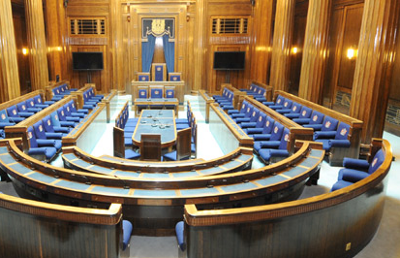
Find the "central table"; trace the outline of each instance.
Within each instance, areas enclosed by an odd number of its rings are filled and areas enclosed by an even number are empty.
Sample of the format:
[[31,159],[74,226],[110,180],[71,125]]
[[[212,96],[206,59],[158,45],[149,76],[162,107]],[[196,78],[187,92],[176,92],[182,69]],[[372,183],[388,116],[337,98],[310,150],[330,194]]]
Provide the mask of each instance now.
[[176,98],[137,98],[134,100],[134,104],[136,115],[139,113],[139,107],[144,107],[148,109],[152,108],[153,107],[164,108],[169,107],[173,107],[176,115],[178,114],[179,100]]
[[132,138],[133,144],[140,147],[141,145],[141,134],[161,134],[161,148],[167,148],[173,146],[175,143],[177,135],[176,132],[175,118],[175,114],[173,110],[157,110],[142,110],[141,114],[134,132]]

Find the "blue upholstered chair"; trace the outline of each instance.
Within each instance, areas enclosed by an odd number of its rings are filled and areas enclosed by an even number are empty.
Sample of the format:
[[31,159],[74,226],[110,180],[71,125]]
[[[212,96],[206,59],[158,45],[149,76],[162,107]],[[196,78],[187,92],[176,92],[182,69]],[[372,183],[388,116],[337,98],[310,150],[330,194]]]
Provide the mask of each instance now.
[[284,96],[278,95],[275,102],[263,102],[263,104],[268,106],[269,107],[273,109],[281,109],[283,108],[283,104],[285,100]]
[[44,146],[42,145],[37,141],[35,133],[33,128],[32,126],[27,129],[27,137],[29,141],[29,146],[28,155],[40,160],[44,160],[48,162],[49,161],[53,159],[57,153],[57,151],[55,147]]
[[150,74],[138,74],[138,81],[150,81]]
[[170,73],[168,74],[169,78],[169,81],[181,81],[181,73]]
[[313,110],[312,114],[311,114],[310,118],[299,118],[293,119],[293,121],[301,125],[309,125],[318,124],[322,124],[322,122],[324,118],[324,114],[323,114],[320,112]]
[[[290,114],[288,113],[297,114],[295,113],[299,114],[300,111],[302,106],[299,103],[295,102],[290,103],[285,101],[284,105],[285,107],[282,109],[275,110],[279,113],[282,114]],[[287,106],[291,105],[290,106],[288,109]],[[285,105],[286,102],[286,106]]]
[[129,243],[131,238],[133,227],[132,223],[131,222],[127,220],[123,220],[122,222],[123,238],[123,252],[129,245]]
[[276,142],[273,141],[267,142],[269,144],[265,144],[263,148],[258,151],[259,153],[260,158],[262,159],[264,163],[268,164],[270,163],[272,158],[281,158],[288,157],[289,153],[287,149],[288,139],[289,141],[290,130],[287,128],[285,128],[282,135],[279,145],[276,145]]
[[349,148],[350,146],[350,142],[348,139],[348,135],[350,130],[350,126],[348,124],[341,122],[338,127],[336,131],[318,131],[314,133],[314,135],[315,141],[324,143],[323,144],[323,149],[327,151],[330,151],[332,147],[342,147]]
[[254,106],[252,104],[248,103],[245,111],[244,116],[236,117],[234,113],[232,116],[233,120],[238,124],[239,124],[243,122],[250,122],[250,118],[253,112],[254,108]]
[[[42,120],[37,121],[33,126],[37,142],[40,146],[42,146],[55,147],[57,151],[61,149],[62,145],[61,141],[62,135],[61,133],[46,133],[45,129],[43,125]],[[52,139],[49,137],[53,137]]]
[[28,112],[35,112],[35,113],[40,111],[44,108],[43,107],[35,106],[35,103],[34,98],[31,98],[26,100],[26,105]]
[[[330,132],[334,134],[336,133],[336,129],[338,124],[338,120],[333,118],[329,116],[325,116],[324,120],[320,123],[312,123],[303,125],[303,127],[309,128],[313,128],[315,132],[318,131]],[[314,140],[316,139],[318,138],[314,138]]]
[[248,135],[253,138],[255,142],[258,141],[267,141],[269,140],[271,136],[272,130],[274,127],[275,120],[272,118],[268,116],[267,116],[265,120],[265,122],[261,132],[259,130],[251,130],[249,127],[248,132],[249,133]]
[[[54,112],[50,114],[51,121],[54,128],[60,128],[60,132],[68,133],[71,129],[75,127],[75,123],[66,121],[60,121],[58,113],[61,112],[62,108],[59,108],[59,110],[55,111]],[[63,128],[65,129],[62,129]]]
[[42,120],[44,128],[47,133],[60,133],[63,135],[61,136],[66,136],[69,132],[70,131],[69,128],[58,126],[54,126],[50,115],[46,116],[42,119]]
[[263,112],[260,112],[259,117],[258,115],[258,120],[256,121],[255,126],[248,126],[248,127],[243,129],[245,133],[249,135],[249,136],[255,134],[260,134],[263,132],[263,128],[265,124],[267,119],[267,115]]
[[70,121],[78,123],[82,120],[82,117],[74,116],[72,114],[71,109],[68,103],[66,103],[63,107],[63,109],[65,116],[66,121]]
[[37,95],[33,97],[35,103],[35,107],[41,108],[45,108],[55,103],[54,101],[45,101],[45,103],[42,99],[40,94]]
[[[285,113],[289,113],[291,110],[291,106],[292,108],[293,101],[289,99],[285,99],[282,105],[283,106],[275,109],[276,108],[274,108],[277,112],[282,114]],[[274,106],[270,106],[271,109]]]
[[32,112],[23,111],[21,112],[18,111],[17,106],[14,105],[7,108],[7,112],[9,116],[10,117],[17,118],[15,117],[27,118],[35,114]]
[[[11,118],[9,118],[7,113],[6,110],[0,110],[0,128],[3,129],[4,129],[5,126],[12,126],[19,122],[17,122]],[[20,121],[24,120],[22,119],[18,120]]]
[[177,239],[178,245],[181,251],[185,251],[186,249],[186,245],[184,233],[184,229],[185,225],[184,226],[184,221],[181,221],[177,223],[175,227],[176,239]]
[[258,121],[260,116],[260,113],[264,113],[259,111],[261,110],[257,109],[259,108],[254,107],[252,113],[250,117],[250,121],[248,122],[240,122],[239,125],[242,129],[253,127],[256,127]]
[[295,119],[308,119],[310,117],[313,110],[312,109],[305,106],[301,106],[301,108],[299,112],[293,112],[293,105],[292,108],[292,112],[284,114],[284,116],[289,117],[287,118],[291,119],[296,122]]
[[139,98],[148,98],[148,90],[146,89],[139,89],[138,92]]
[[151,88],[150,91],[150,98],[163,98],[163,89],[161,88]]
[[255,141],[254,144],[254,150],[257,155],[259,151],[259,150],[263,148],[268,148],[272,146],[279,146],[282,135],[285,127],[281,124],[279,122],[275,122],[269,140],[265,141]]
[[[60,121],[61,126],[68,127],[75,127],[77,123],[73,121],[68,121],[63,107],[61,107],[57,109],[58,120]],[[53,123],[54,125],[54,120]]]
[[232,109],[234,110],[228,110],[228,115],[232,117],[232,119],[239,117],[244,117],[247,109],[247,106],[250,104],[246,101],[247,100],[243,101],[241,105],[240,110]]
[[165,97],[168,98],[175,98],[175,90],[173,89],[166,89],[165,92]]
[[374,172],[381,166],[385,159],[385,155],[382,149],[377,152],[373,158],[371,163],[365,160],[361,160],[350,158],[344,158],[343,163],[344,169],[339,170],[338,181],[332,186],[331,191],[334,191],[350,185],[359,181],[367,177]]
[[27,103],[26,105],[26,101],[22,101],[17,104],[18,113],[19,112],[25,112],[36,113],[40,111],[42,110],[38,108],[30,107],[28,109]]

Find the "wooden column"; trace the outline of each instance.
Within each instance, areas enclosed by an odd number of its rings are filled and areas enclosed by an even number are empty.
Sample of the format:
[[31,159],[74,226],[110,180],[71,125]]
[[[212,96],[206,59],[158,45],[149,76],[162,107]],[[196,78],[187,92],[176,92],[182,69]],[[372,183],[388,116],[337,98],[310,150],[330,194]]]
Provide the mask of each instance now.
[[46,1],[46,28],[47,32],[46,33],[47,37],[49,64],[50,75],[50,79],[55,81],[57,74],[60,78],[60,81],[67,78],[67,74],[65,52],[65,43],[63,39],[67,38],[66,24],[67,24],[65,13],[64,0],[53,0],[51,1]]
[[277,2],[276,13],[273,44],[272,53],[271,74],[270,85],[274,87],[274,90],[279,90],[288,91],[289,71],[289,66],[290,50],[292,43],[292,37],[294,24],[295,4],[296,0],[282,0]]
[[251,67],[251,80],[263,83],[268,83],[269,80],[268,75],[268,70],[270,69],[271,55],[271,45],[273,14],[273,0],[264,0],[262,1],[255,1],[255,4],[253,14],[254,15],[253,22],[252,50]]
[[0,69],[0,103],[10,100],[16,97],[20,96],[20,84],[18,70],[18,65],[14,29],[12,11],[11,5],[11,1],[0,1]]
[[193,37],[194,51],[194,64],[192,65],[193,71],[193,77],[194,77],[192,89],[196,91],[202,89],[207,89],[207,75],[205,63],[206,63],[207,43],[207,30],[205,24],[207,24],[207,18],[206,13],[207,15],[208,1],[204,0],[196,0],[196,9],[194,25],[194,33]]
[[121,8],[122,8],[120,0],[110,0],[111,7],[112,25],[112,35],[113,41],[112,48],[113,56],[112,61],[113,65],[112,74],[112,82],[111,89],[116,89],[122,91],[126,91],[126,86],[124,83],[124,65],[123,60],[124,60],[123,56],[124,54],[122,30],[123,29],[122,20],[122,15]]
[[364,4],[364,8],[358,48],[358,53],[352,90],[352,95],[350,107],[350,116],[363,120],[364,124],[361,140],[362,143],[369,143],[372,137],[382,137],[389,94],[389,80],[392,67],[393,66],[395,39],[399,18],[399,4],[398,0],[388,0],[382,1],[370,0],[366,0]]
[[26,23],[27,27],[27,31],[29,50],[30,72],[31,78],[32,90],[43,89],[48,85],[49,81],[48,72],[47,51],[44,22],[43,7],[42,0],[25,0]]
[[310,0],[309,5],[303,52],[302,66],[300,75],[299,96],[307,100],[320,104],[322,103],[322,96],[324,81],[325,69],[327,61],[327,45],[329,33],[329,23],[331,11],[332,0]]

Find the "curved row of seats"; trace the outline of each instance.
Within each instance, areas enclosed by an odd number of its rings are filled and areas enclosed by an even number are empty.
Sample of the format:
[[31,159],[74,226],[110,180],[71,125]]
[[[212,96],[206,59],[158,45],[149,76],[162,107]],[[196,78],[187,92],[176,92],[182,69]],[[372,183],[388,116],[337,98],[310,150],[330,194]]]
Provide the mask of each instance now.
[[65,167],[76,170],[109,175],[115,175],[119,177],[138,178],[171,179],[206,176],[219,174],[250,169],[253,157],[251,148],[240,148],[224,156],[211,160],[204,161],[203,159],[194,160],[191,162],[180,161],[159,163],[159,162],[136,161],[129,163],[123,163],[119,160],[112,161],[92,156],[84,152],[77,147],[63,148],[62,156]]
[[67,82],[65,82],[61,84],[51,88],[51,100],[54,101],[58,101],[65,97],[66,95],[70,95],[72,91],[73,92],[77,91],[79,89],[71,88],[69,87],[69,83]]
[[[373,166],[375,171],[358,182],[347,186],[342,189],[313,197],[284,203],[265,205],[253,205],[249,207],[241,207],[217,210],[208,208],[204,209],[199,205],[185,205],[184,221],[179,222],[176,226],[176,232],[179,245],[179,257],[201,257],[205,254],[212,258],[228,257],[232,258],[247,257],[302,257],[352,257],[371,241],[379,226],[384,206],[385,190],[387,184],[383,183],[389,171],[392,158],[391,146],[386,140],[375,139],[372,144],[378,143],[380,149],[372,160],[370,167]],[[251,241],[243,241],[243,239],[251,239]],[[224,236],[219,238],[213,236]]]
[[[286,160],[261,169],[231,173],[224,175],[210,176],[187,180],[176,179],[163,181],[127,179],[113,176],[99,175],[54,167],[30,158],[20,151],[13,139],[1,141],[0,156],[0,167],[9,174],[17,188],[30,194],[35,194],[35,189],[44,189],[47,195],[34,196],[44,200],[51,197],[53,201],[59,198],[63,199],[68,198],[77,203],[91,204],[100,207],[106,203],[119,202],[126,206],[127,211],[124,215],[140,227],[152,226],[156,228],[163,227],[171,228],[182,215],[182,204],[189,203],[226,205],[231,206],[230,202],[251,202],[256,200],[264,202],[268,200],[272,201],[289,196],[301,186],[298,184],[317,172],[324,155],[324,151],[310,148],[309,142],[304,142],[299,151]],[[158,224],[158,220],[169,221],[168,226]],[[150,214],[154,214],[150,218],[143,218],[141,214]],[[162,207],[164,211],[160,213],[155,211]],[[269,198],[264,197],[271,194]],[[176,213],[171,211],[180,211]]]
[[253,82],[250,85],[249,89],[240,89],[240,91],[246,92],[247,95],[251,96],[255,99],[260,102],[264,102],[267,101],[267,89],[261,86],[257,85],[257,83]]

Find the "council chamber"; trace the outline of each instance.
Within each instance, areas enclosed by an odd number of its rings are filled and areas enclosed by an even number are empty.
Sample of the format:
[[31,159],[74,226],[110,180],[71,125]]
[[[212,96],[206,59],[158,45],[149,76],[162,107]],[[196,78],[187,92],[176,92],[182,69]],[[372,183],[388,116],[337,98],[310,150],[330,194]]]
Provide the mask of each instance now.
[[52,0],[1,0],[0,8],[0,257],[77,257],[166,257],[230,257],[306,258],[311,257],[398,257],[400,195],[397,190],[400,179],[397,174],[400,130],[400,4],[397,0]]

